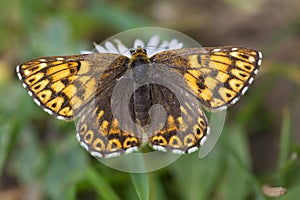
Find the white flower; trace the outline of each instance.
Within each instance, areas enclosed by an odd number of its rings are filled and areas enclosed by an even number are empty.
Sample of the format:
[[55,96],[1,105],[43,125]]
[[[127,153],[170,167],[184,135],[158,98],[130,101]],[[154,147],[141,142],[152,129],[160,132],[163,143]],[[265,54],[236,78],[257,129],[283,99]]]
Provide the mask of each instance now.
[[[96,52],[101,53],[111,53],[120,54],[124,55],[128,57],[132,57],[129,50],[133,48],[135,49],[136,48],[141,47],[146,49],[149,56],[162,51],[174,49],[179,49],[183,47],[183,43],[179,42],[177,39],[173,39],[170,41],[164,40],[160,42],[160,38],[159,35],[155,35],[151,37],[146,45],[145,44],[141,39],[136,39],[133,44],[133,47],[129,48],[126,47],[120,40],[116,39],[113,41],[105,41],[104,46],[94,43],[95,48]],[[81,53],[88,54],[93,53],[92,51],[81,51]]]

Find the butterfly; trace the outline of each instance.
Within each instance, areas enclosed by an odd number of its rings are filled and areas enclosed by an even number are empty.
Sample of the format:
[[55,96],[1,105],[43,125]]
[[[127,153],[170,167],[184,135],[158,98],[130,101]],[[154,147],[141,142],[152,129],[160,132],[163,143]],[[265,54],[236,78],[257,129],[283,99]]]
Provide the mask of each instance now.
[[[123,153],[130,153],[141,148],[146,142],[155,150],[172,152],[178,154],[195,152],[206,140],[210,130],[208,120],[201,106],[210,111],[220,111],[237,102],[241,96],[245,93],[257,74],[262,61],[262,53],[252,49],[240,47],[229,47],[184,48],[173,50],[167,50],[148,56],[146,48],[138,47],[131,50],[131,57],[114,53],[97,53],[66,56],[43,57],[24,62],[16,68],[17,75],[36,104],[41,107],[48,113],[62,120],[76,120],[77,138],[81,145],[92,155],[99,158],[117,156]],[[136,83],[148,77],[152,68],[159,72],[159,79],[167,82],[170,86],[174,85],[179,89],[174,90],[163,84],[158,84],[154,81],[138,84],[131,94],[126,94],[126,88],[130,88],[129,82],[119,83],[123,80],[130,80]],[[158,119],[160,115],[150,115],[149,110],[155,105],[159,105],[163,108],[165,119],[159,123],[159,128],[153,129],[149,128],[150,124]],[[197,104],[187,101],[181,102],[176,95],[176,91],[183,95],[190,96],[197,100]],[[112,101],[114,95],[115,87],[121,85],[122,89],[117,92],[118,98]],[[137,127],[131,127],[126,123],[120,121],[124,119],[130,119]],[[128,98],[128,105],[119,105],[123,98]],[[115,113],[114,108],[119,106],[123,109]],[[150,130],[150,134],[142,134]],[[178,80],[182,77],[183,83]],[[125,77],[128,71],[130,75]]]

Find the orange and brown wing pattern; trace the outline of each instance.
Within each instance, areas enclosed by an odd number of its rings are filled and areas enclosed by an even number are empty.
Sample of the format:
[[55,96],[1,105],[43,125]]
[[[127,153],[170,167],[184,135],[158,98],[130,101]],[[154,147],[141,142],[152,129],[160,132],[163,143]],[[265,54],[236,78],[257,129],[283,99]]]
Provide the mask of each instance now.
[[209,133],[209,126],[208,121],[204,113],[199,106],[198,102],[189,101],[191,97],[185,96],[185,100],[180,102],[175,94],[171,90],[161,85],[155,84],[151,86],[151,92],[156,95],[154,101],[153,99],[153,104],[158,104],[162,105],[166,113],[166,118],[164,126],[160,129],[153,132],[149,138],[149,144],[153,149],[161,151],[166,151],[171,152],[176,154],[191,153],[197,150],[206,140]]
[[[130,59],[123,55],[107,53],[98,53],[82,55],[51,57],[38,58],[19,65],[16,70],[19,78],[36,104],[40,106],[47,112],[55,116],[59,119],[70,120],[76,118],[77,138],[81,145],[94,156],[99,158],[116,156],[122,153],[129,153],[141,146],[151,121],[160,118],[156,116],[151,116],[147,113],[152,106],[158,104],[162,105],[166,113],[165,123],[158,129],[147,135],[150,146],[157,150],[164,151],[170,151],[174,153],[191,153],[204,143],[209,133],[209,124],[204,112],[199,107],[198,102],[190,101],[189,95],[196,97],[204,106],[213,111],[226,109],[230,105],[236,103],[240,97],[248,90],[248,85],[252,83],[261,63],[262,56],[260,52],[251,49],[231,47],[222,47],[218,48],[189,48],[165,51],[148,58],[145,50],[142,55],[134,56]],[[187,100],[179,102],[176,95],[166,87],[159,84],[148,83],[139,88],[134,92],[129,105],[116,105],[121,107],[128,106],[130,113],[120,112],[114,117],[111,102],[115,86],[123,75],[138,64],[147,64],[161,70],[164,79],[169,79],[169,84],[173,84],[178,86],[176,91],[180,91]],[[138,128],[133,128],[128,124],[120,123],[129,117],[144,129],[140,133]],[[183,85],[171,75],[175,72],[184,80]],[[122,102],[122,98],[129,94],[119,94],[121,99],[116,99],[115,104]],[[138,67],[138,75],[146,75],[144,71],[140,72]],[[130,86],[121,85],[125,88]]]
[[130,61],[127,57],[115,54],[98,54],[94,54],[78,55],[69,56],[49,57],[40,58],[29,61],[17,66],[16,70],[19,78],[23,83],[23,85],[28,91],[29,95],[33,97],[35,103],[43,108],[48,113],[57,117],[58,119],[69,120],[73,119],[93,97],[101,92],[107,84],[119,77],[127,70],[123,67]]
[[119,126],[117,119],[113,117],[110,103],[112,92],[117,81],[127,70],[130,59],[125,56],[114,54],[98,54],[94,54],[39,58],[23,63],[17,67],[17,74],[23,85],[28,91],[29,95],[33,97],[34,101],[47,112],[57,117],[58,119],[69,120],[77,118],[76,123],[77,134],[76,137],[82,146],[94,156],[99,158],[116,156],[123,152],[128,153],[137,149],[140,145],[140,141],[131,130],[131,133],[122,130]]
[[104,90],[102,94],[95,96],[94,100],[89,103],[83,110],[76,124],[77,134],[76,136],[82,147],[86,149],[93,156],[99,158],[115,157],[123,153],[127,154],[139,149],[141,142],[137,134],[134,130],[128,129],[121,129],[118,119],[124,119],[124,117],[128,117],[128,113],[118,113],[118,116],[113,116],[111,105],[111,98],[114,86],[114,84],[109,84]]
[[230,105],[236,103],[240,97],[242,95],[247,91],[248,87],[253,81],[261,64],[262,54],[258,51],[246,48],[230,47],[220,47],[218,48],[186,48],[175,50],[166,51],[156,54],[150,58],[151,62],[161,64],[176,69],[185,79],[189,90],[196,96],[204,106],[213,111],[226,109]]

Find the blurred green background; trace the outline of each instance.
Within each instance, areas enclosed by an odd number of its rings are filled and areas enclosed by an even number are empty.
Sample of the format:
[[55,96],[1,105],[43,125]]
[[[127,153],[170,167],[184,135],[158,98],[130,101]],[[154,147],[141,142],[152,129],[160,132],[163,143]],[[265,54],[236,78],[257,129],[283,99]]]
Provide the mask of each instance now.
[[[54,0],[2,0],[0,8],[0,189],[0,199],[10,200],[29,199],[157,199],[217,200],[272,199],[265,194],[270,192],[262,190],[262,185],[287,187],[287,194],[277,199],[297,199],[300,195],[300,103],[300,3],[296,0],[242,0],[238,1],[228,0],[189,0],[185,1],[173,0],[158,1],[134,0],[130,1],[120,0],[105,1],[99,0],[68,0],[64,1]],[[208,156],[200,160],[196,153],[182,157],[166,168],[147,174],[127,174],[107,167],[93,158],[80,146],[75,138],[76,131],[73,123],[62,122],[50,116],[35,105],[18,80],[15,74],[15,66],[26,60],[40,56],[78,54],[80,50],[93,49],[92,42],[101,42],[107,38],[124,30],[145,26],[155,26],[173,29],[188,35],[205,46],[215,46],[230,45],[251,47],[262,51],[264,56],[260,72],[253,85],[237,104],[229,109],[224,130],[216,146]]]

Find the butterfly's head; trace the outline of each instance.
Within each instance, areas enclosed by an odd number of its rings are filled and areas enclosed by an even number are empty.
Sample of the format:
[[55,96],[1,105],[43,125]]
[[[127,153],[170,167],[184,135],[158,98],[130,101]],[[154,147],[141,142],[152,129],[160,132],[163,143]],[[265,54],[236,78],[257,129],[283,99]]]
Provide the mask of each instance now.
[[150,61],[148,56],[147,53],[146,49],[145,49],[141,47],[138,47],[130,50],[132,57],[131,56],[131,61],[130,65],[133,69],[136,66],[144,64],[148,64]]
[[147,56],[147,52],[146,49],[143,48],[139,46],[136,48],[130,49],[130,52],[132,56],[139,56],[137,55],[143,56]]

